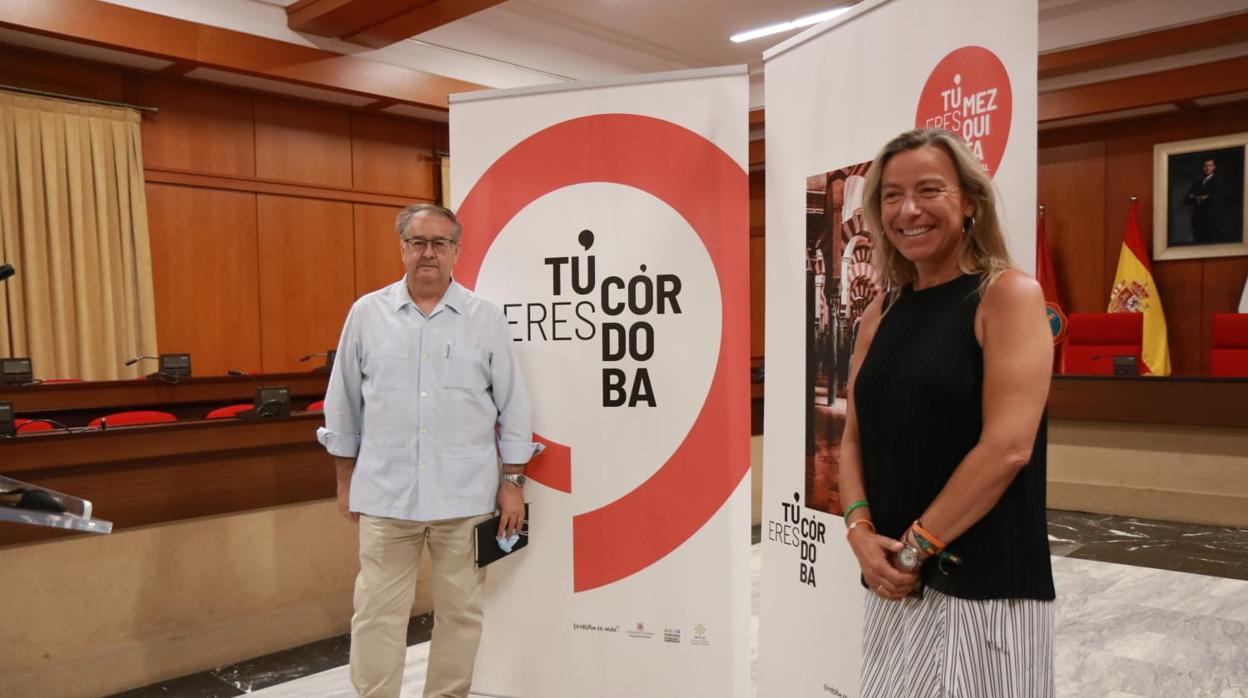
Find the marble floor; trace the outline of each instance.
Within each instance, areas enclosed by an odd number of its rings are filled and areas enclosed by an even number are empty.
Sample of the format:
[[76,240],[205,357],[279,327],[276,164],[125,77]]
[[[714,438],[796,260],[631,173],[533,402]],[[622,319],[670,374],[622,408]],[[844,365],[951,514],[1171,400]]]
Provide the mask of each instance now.
[[[1184,697],[1248,698],[1248,530],[1211,527],[1051,510],[1049,526],[1055,581],[1058,593],[1056,658],[1058,695],[1077,697]],[[185,696],[189,698],[218,698],[248,694],[263,698],[352,697],[347,674],[348,638],[339,637],[227,667],[123,693],[117,697]],[[420,616],[409,627],[409,646],[403,698],[421,696],[428,653],[429,616]],[[752,664],[757,660],[757,589],[761,555],[756,535],[751,570],[753,591]]]

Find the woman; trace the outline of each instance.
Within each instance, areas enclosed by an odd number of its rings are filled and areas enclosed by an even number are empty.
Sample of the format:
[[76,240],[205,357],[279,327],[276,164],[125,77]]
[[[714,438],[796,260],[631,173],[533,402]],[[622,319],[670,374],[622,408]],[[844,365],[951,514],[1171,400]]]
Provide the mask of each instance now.
[[840,460],[840,486],[846,514],[847,536],[868,589],[863,638],[862,696],[1053,696],[1053,588],[1045,521],[1045,409],[1053,350],[1038,282],[1010,266],[989,180],[959,137],[944,130],[920,129],[899,135],[883,148],[868,171],[864,207],[884,290],[864,313],[851,368],[848,414]]

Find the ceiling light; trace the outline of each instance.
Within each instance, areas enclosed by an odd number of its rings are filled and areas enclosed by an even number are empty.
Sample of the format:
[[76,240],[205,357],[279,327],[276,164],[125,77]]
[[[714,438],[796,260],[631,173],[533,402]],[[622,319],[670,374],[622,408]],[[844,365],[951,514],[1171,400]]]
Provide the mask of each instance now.
[[850,7],[839,7],[790,21],[776,24],[741,32],[731,36],[730,40],[735,43],[740,43],[770,35],[810,26],[833,18],[851,9]]

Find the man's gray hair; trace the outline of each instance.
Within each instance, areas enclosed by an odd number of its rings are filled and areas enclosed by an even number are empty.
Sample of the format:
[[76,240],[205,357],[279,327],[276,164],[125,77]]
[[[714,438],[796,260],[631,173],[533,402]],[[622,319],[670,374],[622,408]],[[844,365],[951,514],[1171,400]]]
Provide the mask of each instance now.
[[396,219],[396,230],[401,237],[410,223],[412,218],[421,213],[427,213],[440,216],[450,221],[453,225],[453,231],[452,240],[458,242],[462,234],[462,228],[455,215],[451,210],[440,205],[424,203],[409,205],[400,212]]

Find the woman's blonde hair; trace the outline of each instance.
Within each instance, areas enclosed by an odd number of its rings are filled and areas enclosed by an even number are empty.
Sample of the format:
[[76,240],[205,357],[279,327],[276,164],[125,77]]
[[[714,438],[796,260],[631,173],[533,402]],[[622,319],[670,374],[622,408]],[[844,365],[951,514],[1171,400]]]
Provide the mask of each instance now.
[[914,264],[901,255],[885,234],[881,211],[881,184],[883,169],[895,155],[929,145],[940,148],[948,154],[957,173],[961,195],[975,204],[972,215],[966,220],[964,230],[966,241],[958,261],[958,267],[964,273],[977,273],[983,276],[979,289],[980,298],[1001,273],[1013,266],[1007,251],[996,208],[992,185],[981,164],[958,135],[944,129],[922,128],[905,132],[889,141],[877,154],[866,175],[863,212],[874,242],[874,263],[886,293],[891,293],[917,280],[917,270]]

